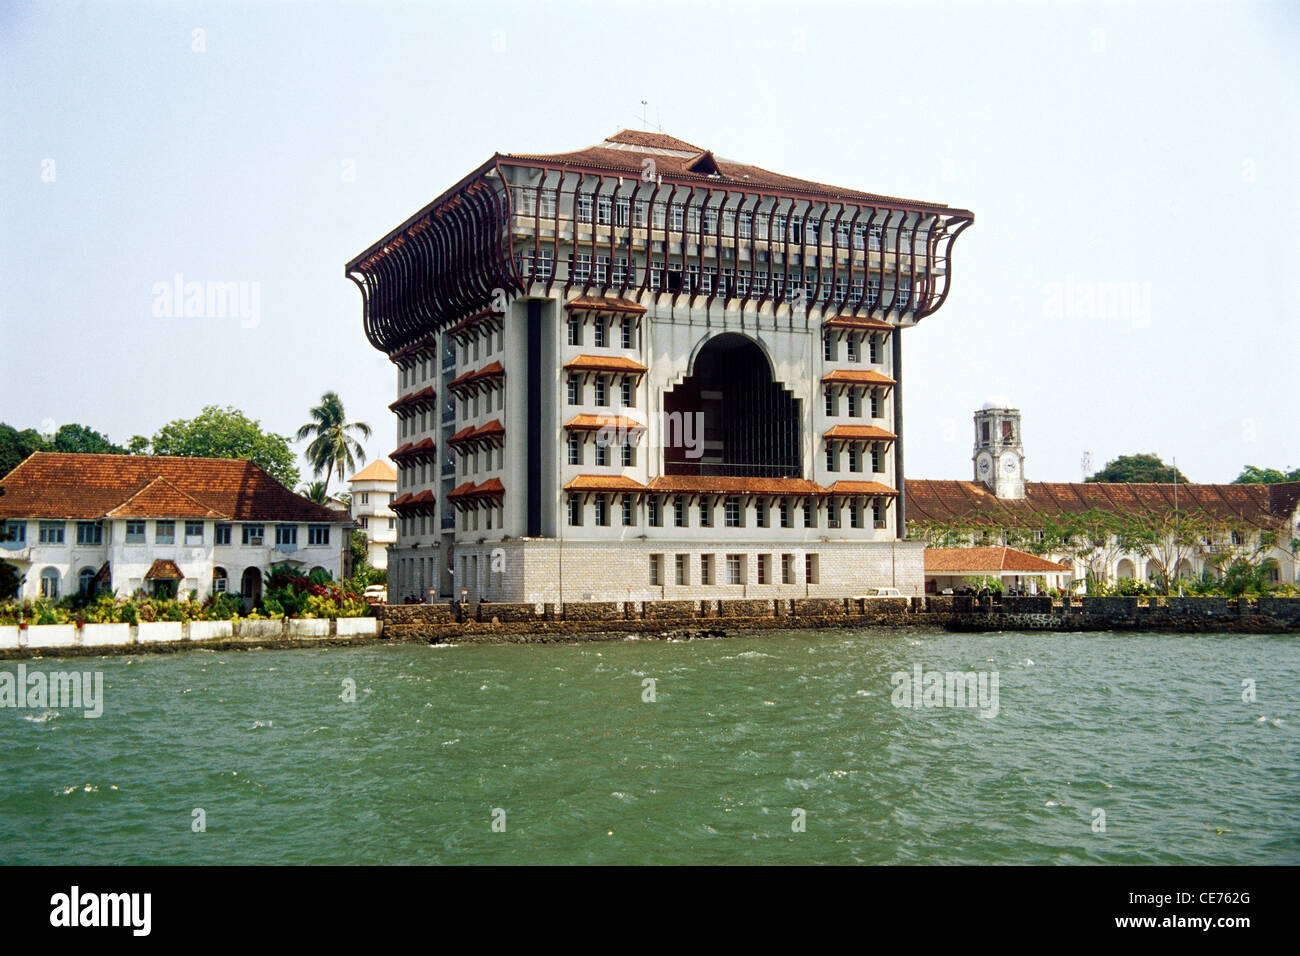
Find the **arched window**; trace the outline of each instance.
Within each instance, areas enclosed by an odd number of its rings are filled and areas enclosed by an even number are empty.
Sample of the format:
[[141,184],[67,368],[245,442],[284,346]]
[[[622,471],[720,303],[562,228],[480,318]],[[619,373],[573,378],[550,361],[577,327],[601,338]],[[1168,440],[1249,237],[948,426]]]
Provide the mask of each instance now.
[[228,575],[225,569],[221,567],[214,567],[212,574],[212,592],[215,594],[227,593],[229,585],[228,579]]
[[244,570],[241,580],[241,595],[247,602],[255,604],[261,600],[262,578],[260,571],[254,567]]
[[61,576],[57,569],[48,566],[40,574],[40,593],[43,598],[54,599],[59,598]]
[[79,573],[78,578],[78,594],[84,596],[89,595],[93,593],[94,585],[94,580],[96,576],[96,569],[87,567],[82,569]]
[[664,396],[665,426],[664,470],[666,474],[751,477],[802,477],[799,402],[774,376],[772,367],[761,347],[750,338],[736,333],[722,333],[705,344],[694,360],[692,374]]

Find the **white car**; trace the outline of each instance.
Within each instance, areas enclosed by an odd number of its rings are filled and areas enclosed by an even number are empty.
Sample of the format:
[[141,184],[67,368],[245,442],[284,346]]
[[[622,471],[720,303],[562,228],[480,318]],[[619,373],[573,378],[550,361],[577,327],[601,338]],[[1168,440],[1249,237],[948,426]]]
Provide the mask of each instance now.
[[898,589],[894,587],[878,587],[873,589],[870,594],[859,596],[864,599],[881,598],[899,598],[904,597]]
[[367,603],[374,604],[386,604],[387,600],[387,593],[385,585],[372,585],[366,587],[363,593],[363,598]]

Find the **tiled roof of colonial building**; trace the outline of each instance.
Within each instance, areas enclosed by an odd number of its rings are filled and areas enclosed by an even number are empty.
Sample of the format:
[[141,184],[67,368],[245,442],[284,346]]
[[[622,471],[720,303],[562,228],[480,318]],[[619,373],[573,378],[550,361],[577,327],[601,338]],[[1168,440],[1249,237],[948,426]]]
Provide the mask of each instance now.
[[772,189],[812,196],[909,205],[945,209],[941,204],[926,203],[839,187],[779,174],[759,167],[716,157],[712,152],[668,135],[623,129],[595,146],[570,152],[554,154],[506,154],[506,159],[560,163],[570,166],[613,171],[639,177],[643,171],[643,160],[648,157],[654,159],[656,175],[684,182],[696,180],[702,184],[743,190],[747,188]]
[[377,459],[347,480],[351,482],[364,481],[384,481],[397,482],[397,471],[381,459]]
[[46,519],[157,518],[161,519],[210,518],[239,521],[346,522],[351,519],[292,492],[251,461],[231,459],[37,452],[28,457],[0,481],[0,517]]
[[1064,566],[1016,549],[1007,547],[974,547],[970,548],[927,548],[924,553],[924,568],[927,573],[949,573],[984,572],[1059,573],[1070,570]]
[[[1002,525],[1022,526],[1034,524],[1045,516],[1078,513],[1094,509],[1124,513],[1138,513],[1171,510],[1175,507],[1175,486],[1171,483],[1072,483],[1026,482],[1024,500],[998,498],[982,482],[950,480],[908,480],[905,485],[905,513],[910,522],[946,522],[963,519]],[[1183,511],[1200,511],[1220,519],[1233,519],[1255,524],[1270,524],[1292,513],[1300,496],[1300,483],[1282,484],[1177,484],[1177,507]]]

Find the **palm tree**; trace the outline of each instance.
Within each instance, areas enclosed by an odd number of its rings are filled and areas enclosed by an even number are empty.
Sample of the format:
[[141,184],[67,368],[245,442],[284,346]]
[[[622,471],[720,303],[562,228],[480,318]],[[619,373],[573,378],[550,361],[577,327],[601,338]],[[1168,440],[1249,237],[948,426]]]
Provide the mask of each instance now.
[[327,481],[317,480],[300,486],[299,494],[318,504],[326,504],[328,500]]
[[313,421],[301,426],[297,433],[297,440],[313,439],[305,452],[317,476],[324,474],[327,486],[331,474],[336,471],[342,484],[346,469],[355,469],[357,460],[364,464],[366,456],[361,444],[348,433],[355,433],[367,439],[371,436],[371,426],[362,422],[347,423],[343,405],[336,392],[328,391],[322,395],[321,404],[310,411]]

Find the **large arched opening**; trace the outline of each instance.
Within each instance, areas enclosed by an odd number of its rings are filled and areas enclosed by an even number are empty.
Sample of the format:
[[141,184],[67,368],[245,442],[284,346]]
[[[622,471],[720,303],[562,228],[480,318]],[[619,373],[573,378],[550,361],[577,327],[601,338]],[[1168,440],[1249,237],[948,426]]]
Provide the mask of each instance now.
[[799,401],[776,381],[766,355],[752,339],[736,333],[722,333],[705,344],[696,357],[692,374],[664,396],[664,474],[747,477],[802,477]]

